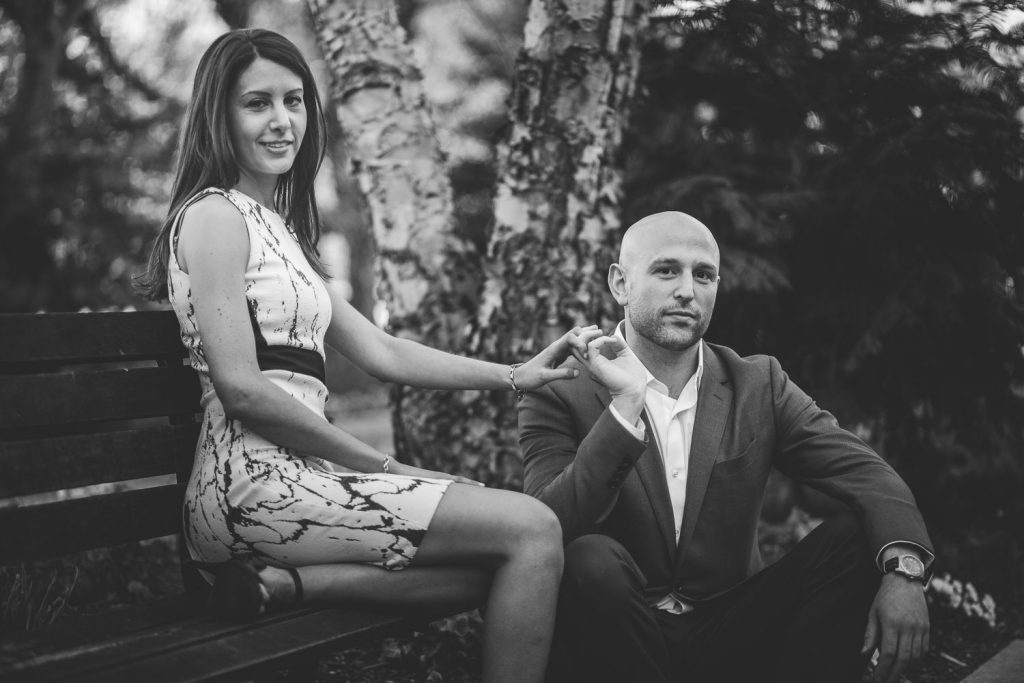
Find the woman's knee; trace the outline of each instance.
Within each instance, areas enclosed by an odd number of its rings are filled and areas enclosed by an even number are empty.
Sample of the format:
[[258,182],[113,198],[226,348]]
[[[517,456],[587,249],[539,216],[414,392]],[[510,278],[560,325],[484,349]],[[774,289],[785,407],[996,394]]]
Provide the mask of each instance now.
[[508,545],[510,554],[519,555],[528,554],[545,563],[555,566],[560,573],[563,565],[562,536],[561,525],[556,515],[548,506],[535,499],[524,496],[522,500],[508,520]]

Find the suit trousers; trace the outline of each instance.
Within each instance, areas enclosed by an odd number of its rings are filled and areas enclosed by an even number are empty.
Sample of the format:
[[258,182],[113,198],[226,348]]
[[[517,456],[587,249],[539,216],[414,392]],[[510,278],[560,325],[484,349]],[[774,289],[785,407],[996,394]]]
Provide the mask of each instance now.
[[677,615],[653,608],[645,597],[646,577],[620,542],[599,533],[576,538],[566,548],[564,577],[560,594],[556,632],[547,683],[744,683],[750,681],[837,683],[860,681],[867,661],[860,653],[868,611],[881,578],[858,522],[848,513],[824,521],[783,558],[723,594],[695,604],[693,611]]

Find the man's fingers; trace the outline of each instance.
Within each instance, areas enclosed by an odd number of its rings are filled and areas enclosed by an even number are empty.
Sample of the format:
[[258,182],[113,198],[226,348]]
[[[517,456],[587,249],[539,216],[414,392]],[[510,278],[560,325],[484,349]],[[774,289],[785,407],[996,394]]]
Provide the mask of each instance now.
[[874,679],[879,682],[888,683],[889,679],[889,673],[894,663],[894,653],[884,654],[879,649],[879,656],[875,668]]
[[923,653],[922,648],[923,636],[918,633],[911,638],[911,644],[909,656],[913,660],[919,659]]
[[887,683],[897,683],[900,676],[911,660],[911,655],[913,644],[913,639],[911,635],[907,633],[903,633],[900,637],[896,655],[887,679]]
[[876,678],[881,681],[888,683],[892,680],[892,672],[896,664],[896,658],[898,654],[899,641],[898,635],[894,629],[890,628],[881,629],[881,642],[879,648],[880,655],[876,669],[877,674]]
[[565,349],[567,350],[578,358],[582,355],[585,359],[587,352],[587,346],[590,340],[602,335],[601,330],[594,325],[584,327],[575,327],[557,340],[551,345],[548,348],[552,356],[560,356]]
[[873,651],[877,646],[877,622],[873,609],[868,618],[868,622],[866,627],[862,645],[861,654],[865,655]]
[[588,347],[588,356],[592,358],[594,353],[600,353],[601,349],[607,347],[617,355],[628,348],[624,340],[619,337],[615,336],[602,335],[589,342]]
[[593,340],[603,335],[601,330],[595,326],[590,326],[586,328],[575,328],[570,342],[573,355],[577,357],[581,362],[585,361],[588,355],[588,344]]

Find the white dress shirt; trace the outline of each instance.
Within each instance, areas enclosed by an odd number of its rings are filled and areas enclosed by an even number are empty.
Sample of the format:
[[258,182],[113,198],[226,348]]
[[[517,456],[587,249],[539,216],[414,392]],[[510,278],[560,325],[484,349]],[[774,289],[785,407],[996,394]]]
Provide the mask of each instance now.
[[[678,543],[685,503],[688,468],[699,388],[704,368],[703,340],[698,345],[698,362],[696,371],[684,386],[677,399],[670,397],[667,385],[660,381],[645,367],[646,387],[644,406],[662,459],[673,512],[675,538]],[[671,594],[666,596],[657,604],[658,608],[677,614],[693,609]],[[611,412],[622,425],[639,440],[644,440],[646,433],[645,423],[631,424],[611,405]],[[625,341],[620,324],[614,333]]]

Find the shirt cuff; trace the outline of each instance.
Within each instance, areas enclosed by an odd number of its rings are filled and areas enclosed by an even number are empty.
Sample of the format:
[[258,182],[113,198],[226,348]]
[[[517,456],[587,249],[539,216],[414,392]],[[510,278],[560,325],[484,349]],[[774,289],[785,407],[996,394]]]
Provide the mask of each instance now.
[[934,560],[934,554],[922,546],[914,542],[902,540],[898,540],[885,544],[879,551],[876,556],[876,565],[880,572],[883,568],[882,558],[885,550],[894,545],[904,545],[916,550],[920,553],[924,565],[926,569],[931,565]]
[[642,420],[638,420],[638,424],[630,424],[619,412],[614,405],[609,405],[609,409],[611,413],[627,432],[639,441],[646,442],[646,431],[645,426]]

